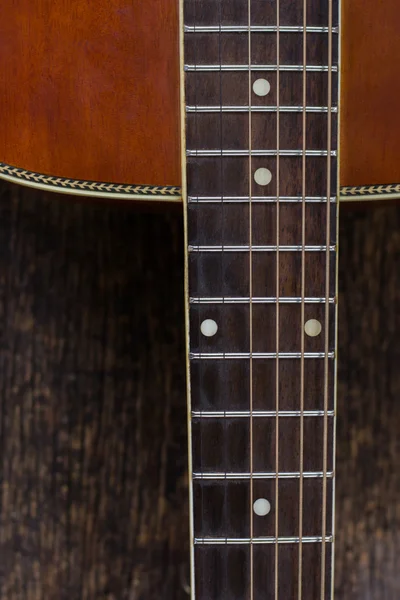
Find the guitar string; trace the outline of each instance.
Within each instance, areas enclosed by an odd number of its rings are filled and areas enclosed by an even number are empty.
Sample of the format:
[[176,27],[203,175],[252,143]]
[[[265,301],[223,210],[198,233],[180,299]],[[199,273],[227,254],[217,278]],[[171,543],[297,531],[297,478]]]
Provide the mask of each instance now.
[[302,595],[303,587],[302,583],[303,565],[303,512],[304,490],[304,413],[305,391],[305,332],[304,328],[305,324],[305,256],[306,232],[305,230],[306,210],[306,127],[307,121],[306,116],[307,94],[307,73],[306,69],[307,61],[307,0],[303,0],[303,51],[302,102],[303,106],[302,117],[302,196],[301,237],[302,248],[301,255],[301,313],[300,317],[301,337],[300,388],[300,461],[299,470],[300,474],[299,483],[299,544],[298,567],[298,600],[302,600]]
[[330,226],[331,171],[332,122],[332,41],[333,11],[332,0],[328,0],[328,95],[327,104],[328,108],[327,137],[327,199],[326,222],[326,266],[325,289],[325,347],[324,370],[324,406],[323,447],[323,467],[322,500],[322,537],[321,560],[321,600],[325,600],[326,576],[326,551],[327,511],[326,503],[327,499],[328,426],[328,415],[329,393],[328,381],[329,375],[329,303],[328,301],[330,288],[330,252],[329,248]]
[[276,412],[275,425],[275,536],[274,569],[275,591],[275,600],[278,600],[279,592],[279,546],[278,542],[279,534],[279,435],[279,411],[280,407],[279,388],[280,367],[279,360],[279,355],[280,341],[279,337],[280,313],[279,299],[280,293],[280,254],[279,250],[280,244],[280,202],[279,198],[280,192],[280,0],[277,0],[276,15],[277,30],[276,37],[277,50],[276,51],[277,60],[276,79],[276,104],[277,108],[276,117],[276,144],[277,148],[276,159],[276,196],[277,200],[276,207],[276,244],[277,248],[276,257],[276,331],[275,329],[276,343],[275,376],[275,408]]
[[[220,111],[219,115],[220,159],[220,175],[221,213],[220,217],[221,229],[220,281],[222,282],[222,304],[220,313],[220,322],[221,330],[225,336],[226,315],[225,314],[225,295],[226,291],[225,278],[225,254],[224,250],[225,242],[225,214],[224,191],[224,172],[223,145],[224,139],[223,130],[223,114],[222,71],[220,68],[219,75],[219,101]],[[228,430],[226,414],[227,410],[227,395],[225,387],[226,377],[226,360],[222,361],[220,376],[222,384],[223,402],[224,417],[223,422],[223,453],[224,473],[223,492],[224,496],[223,507],[223,514],[224,528],[226,533],[224,549],[224,556],[223,560],[225,581],[223,587],[228,588],[229,577],[228,558],[228,546],[227,541],[229,534],[227,530],[228,518],[228,508],[229,484],[227,479],[228,465],[228,442],[227,440]],[[218,19],[219,23],[218,44],[218,63],[222,66],[222,29],[223,15],[222,4],[223,0],[219,0],[218,5]]]
[[[198,426],[199,444],[201,477],[200,484],[200,498],[194,499],[194,502],[201,502],[201,535],[204,536],[204,487],[203,474],[204,470],[203,459],[204,453],[203,426],[201,420]],[[198,36],[196,35],[198,7],[198,0],[194,0],[193,7],[194,37],[194,63],[195,69],[194,76],[195,106],[198,106],[198,76],[196,71],[198,59]],[[201,565],[201,572],[205,574],[205,555],[202,551],[199,558],[199,552],[195,558],[195,565],[193,579],[192,583],[193,589],[191,590],[192,598],[195,598],[197,586],[196,577],[196,563]],[[198,401],[202,406],[202,393],[204,382],[204,361],[201,360],[199,366],[199,394]],[[197,317],[197,329],[200,340],[199,347],[199,356],[201,359],[201,312],[198,306]],[[194,117],[195,121],[195,134],[196,146],[199,146],[199,131],[198,114],[196,110]],[[200,229],[199,216],[199,204],[197,199],[196,210],[196,236],[198,237]],[[201,578],[198,584],[201,586]],[[200,283],[197,280],[197,285]],[[199,572],[197,569],[197,576]]]
[[249,182],[249,255],[249,295],[250,299],[249,308],[249,350],[250,354],[249,365],[249,410],[250,414],[249,418],[250,468],[250,487],[249,491],[250,513],[250,586],[250,600],[254,599],[254,549],[253,545],[254,529],[254,516],[253,512],[254,496],[253,467],[254,469],[253,448],[254,443],[253,434],[253,360],[252,356],[253,352],[253,289],[252,274],[253,268],[252,243],[253,239],[252,232],[252,203],[253,181],[252,150],[252,114],[251,110],[252,102],[252,75],[251,66],[252,62],[251,57],[252,50],[251,41],[251,0],[248,0],[248,88],[248,104],[249,102],[248,123],[249,166],[248,170]]

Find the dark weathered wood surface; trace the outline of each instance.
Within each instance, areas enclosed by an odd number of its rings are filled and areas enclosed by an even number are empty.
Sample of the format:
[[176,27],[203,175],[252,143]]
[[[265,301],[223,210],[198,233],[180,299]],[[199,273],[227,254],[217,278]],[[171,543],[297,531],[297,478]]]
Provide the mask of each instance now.
[[[131,205],[113,206],[70,203],[61,198],[3,185],[0,190],[0,600],[182,600],[187,597],[180,585],[180,564],[185,560],[187,545],[186,460],[181,215],[139,212]],[[341,279],[337,510],[338,537],[336,583],[338,600],[396,600],[400,595],[398,557],[400,550],[400,486],[397,468],[400,458],[398,435],[400,429],[399,318],[400,207],[371,208],[343,216],[341,230]]]
[[339,365],[337,465],[337,570],[336,583],[338,600],[395,600],[400,598],[400,476],[399,472],[400,454],[400,342],[400,206],[374,208],[370,206],[353,213],[343,212],[340,234],[340,281],[341,301],[339,315]]

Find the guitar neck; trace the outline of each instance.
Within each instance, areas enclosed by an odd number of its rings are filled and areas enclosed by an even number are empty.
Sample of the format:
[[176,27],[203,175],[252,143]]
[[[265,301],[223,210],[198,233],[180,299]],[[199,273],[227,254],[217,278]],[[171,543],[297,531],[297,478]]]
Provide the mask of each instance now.
[[189,393],[192,521],[192,597],[201,600],[329,599],[333,594],[333,545],[335,390],[337,168],[338,34],[338,0],[248,0],[185,0],[183,10],[186,128],[188,310]]

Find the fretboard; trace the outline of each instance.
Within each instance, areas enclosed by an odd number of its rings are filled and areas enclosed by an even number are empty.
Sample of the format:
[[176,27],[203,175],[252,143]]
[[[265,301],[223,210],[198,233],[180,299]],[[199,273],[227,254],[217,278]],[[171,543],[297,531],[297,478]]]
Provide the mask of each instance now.
[[186,117],[188,278],[190,391],[189,397],[191,470],[192,548],[192,598],[199,600],[326,600],[332,597],[333,550],[336,294],[336,256],[338,44],[338,0],[184,0],[184,53]]

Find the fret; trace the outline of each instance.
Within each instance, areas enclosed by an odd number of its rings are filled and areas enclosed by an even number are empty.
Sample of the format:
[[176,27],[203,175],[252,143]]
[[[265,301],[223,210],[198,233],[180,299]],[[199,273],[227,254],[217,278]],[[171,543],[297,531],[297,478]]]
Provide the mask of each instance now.
[[251,64],[250,66],[245,64],[202,64],[198,65],[194,64],[185,64],[183,69],[187,72],[224,72],[228,71],[235,72],[262,71],[271,72],[302,72],[305,70],[308,72],[332,72],[337,74],[338,70],[337,66],[319,65],[294,65],[269,65]]
[[298,479],[302,478],[309,479],[320,479],[324,477],[333,478],[334,474],[333,472],[294,472],[290,473],[286,472],[281,472],[277,473],[273,472],[254,472],[250,473],[210,472],[211,473],[203,472],[193,472],[193,479],[206,480],[226,481],[227,480],[251,480],[255,479],[260,480],[265,480],[269,479],[273,480],[277,479]]
[[[338,79],[337,73],[319,72],[314,71],[300,72],[291,72],[279,71],[279,79],[276,72],[263,72],[257,71],[250,74],[252,84],[259,78],[266,78],[272,86],[268,96],[262,97],[253,94],[250,104],[258,107],[277,106],[277,86],[279,82],[279,103],[280,107],[300,106],[304,105],[303,90],[303,78],[306,77],[306,106],[327,106],[327,100],[328,80],[332,80],[332,85],[335,91],[334,99],[337,97]],[[187,86],[186,104],[190,106],[203,105],[208,106],[218,105],[227,106],[232,105],[249,106],[249,95],[248,76],[244,76],[242,72],[223,71],[213,72],[195,72],[186,72]],[[332,105],[336,106],[335,100]]]
[[[298,478],[283,478],[279,480],[273,478],[249,480],[241,479],[205,480],[197,479],[193,481],[193,492],[195,501],[194,526],[195,537],[217,537],[222,536],[230,538],[249,537],[250,533],[250,523],[248,505],[250,486],[254,486],[255,497],[273,498],[278,480],[282,495],[280,504],[277,508],[281,522],[280,535],[287,537],[298,536],[299,532],[298,506],[299,484]],[[319,477],[321,478],[302,478],[305,505],[308,509],[305,513],[303,526],[304,536],[320,536],[322,532],[320,513],[321,509],[321,499],[324,482],[332,489],[333,478]],[[271,504],[271,512],[264,518],[258,517],[254,525],[254,537],[274,536],[274,513],[276,509]],[[327,535],[332,535],[332,521],[330,517],[326,531]]]
[[213,359],[217,360],[226,359],[230,360],[235,359],[272,359],[276,358],[283,359],[301,359],[302,355],[306,359],[318,358],[323,359],[326,357],[333,359],[335,356],[334,352],[328,352],[327,354],[324,352],[306,352],[303,354],[300,352],[251,352],[253,353],[245,352],[213,352],[209,353],[201,352],[191,352],[189,355],[192,360],[208,360]]
[[[253,539],[275,538],[274,527],[274,514],[277,510],[279,514],[280,526],[279,537],[293,539],[299,536],[298,501],[299,491],[299,478],[287,478],[278,479],[274,478],[242,479],[228,479],[216,480],[194,479],[193,484],[193,491],[195,503],[194,522],[194,534],[196,538],[204,538],[213,539],[221,537],[234,539],[251,537],[249,513],[247,509],[251,486],[254,486],[255,497],[273,498],[277,483],[282,493],[280,504],[276,508],[271,504],[271,512],[263,517],[255,515],[253,534]],[[304,514],[303,533],[305,537],[322,537],[321,516],[321,501],[324,482],[331,490],[334,478],[319,477],[301,478],[304,496],[304,505],[308,507]],[[332,536],[332,520],[330,516],[326,530],[326,536]]]
[[[250,405],[249,390],[250,373],[249,368],[249,359],[230,359],[224,360],[193,360],[191,364],[192,398],[192,410],[201,413],[236,411],[248,413]],[[253,362],[253,414],[268,412],[266,416],[276,414],[275,398],[276,394],[276,358],[272,357],[265,359],[258,359]],[[280,357],[278,362],[279,376],[279,414],[283,411],[299,413],[299,392],[298,385],[301,361],[293,358],[284,359]],[[305,388],[307,389],[304,406],[304,411],[325,413],[323,388],[324,362],[320,357],[316,358],[308,357],[304,365]],[[334,415],[334,397],[332,388],[329,396],[327,409],[330,416]],[[333,381],[335,363],[331,356],[329,364],[329,379]]]
[[[249,193],[249,180],[252,175],[249,171],[250,166],[248,157],[230,157],[219,157],[205,158],[194,157],[187,160],[187,175],[191,190],[196,190],[196,194],[201,196],[216,195],[235,195],[242,196]],[[302,157],[291,157],[279,156],[279,195],[286,196],[301,196],[302,184]],[[308,196],[321,196],[327,193],[327,161],[335,165],[337,158],[308,157],[306,163],[305,177]],[[277,166],[277,157],[271,157],[267,159],[260,157],[251,158],[253,174],[260,167],[267,167],[274,176],[268,186],[270,195],[276,195],[277,189],[277,182],[275,178]],[[254,183],[252,197],[265,195],[265,188]],[[336,178],[332,177],[330,186],[332,195],[336,195]]]
[[[254,150],[250,151],[242,150],[212,149],[214,150],[197,150],[189,149],[185,152],[187,156],[205,157],[213,157],[238,156],[242,157],[251,155],[252,156],[268,157],[269,156],[312,156],[320,156],[325,157],[328,155],[327,151],[307,150],[304,152],[301,150]],[[331,151],[330,156],[334,157],[337,155],[336,151]]]
[[[193,472],[213,472],[217,473],[240,472],[248,473],[250,469],[248,444],[249,436],[249,419],[233,418],[219,419],[192,420],[192,429],[194,454],[193,459]],[[256,417],[253,422],[253,436],[258,448],[257,454],[253,458],[253,472],[259,472],[276,473],[275,465],[276,445],[275,432],[279,432],[279,446],[284,445],[281,451],[279,472],[295,473],[299,471],[300,461],[299,455],[300,417],[288,417],[280,416],[279,422],[267,417]],[[324,472],[322,457],[314,452],[322,445],[325,417],[330,425],[333,421],[333,416],[324,415],[320,417],[304,417],[303,422],[305,439],[304,454],[304,472]],[[333,472],[333,462],[331,457],[328,462],[326,471]],[[332,431],[328,436],[332,438]]]
[[248,304],[252,303],[257,304],[300,304],[303,302],[307,304],[323,304],[327,302],[333,304],[337,301],[335,297],[329,298],[327,299],[323,297],[315,298],[303,297],[251,297],[227,297],[190,297],[189,300],[190,304]]
[[335,415],[334,411],[311,410],[297,411],[289,411],[281,410],[277,412],[275,411],[264,411],[260,410],[246,411],[232,411],[229,410],[225,411],[192,411],[192,418],[215,418],[226,419],[235,417],[236,418],[259,418],[263,417],[276,419],[278,417],[318,417],[326,415],[331,416]]
[[[301,204],[303,200],[302,198],[295,196],[280,196],[280,198],[268,196],[254,196],[250,198],[247,196],[228,196],[223,195],[219,196],[189,196],[187,200],[191,204],[216,204],[220,205],[225,204],[249,204],[250,200],[252,204],[279,204],[281,209],[283,204]],[[304,200],[306,204],[315,203],[327,204],[327,197],[311,196],[313,197],[306,197]],[[337,204],[337,198],[334,196],[330,196],[329,203],[333,204]]]
[[[184,28],[185,33],[249,33],[275,33],[278,31],[278,27],[274,25],[266,26],[268,25],[253,25],[250,27],[247,25],[238,26],[232,25],[223,25],[193,26],[185,25]],[[285,33],[303,33],[304,29],[308,33],[322,33],[326,34],[330,32],[328,27],[309,26],[305,28],[300,25],[298,26],[283,26],[279,27],[279,31]],[[337,34],[338,32],[338,27],[332,28],[332,33]]]
[[258,113],[274,113],[279,111],[281,113],[303,113],[304,109],[308,113],[337,113],[337,107],[335,106],[330,107],[322,106],[278,106],[248,106],[222,105],[218,106],[192,105],[194,106],[186,105],[186,113],[215,113],[219,114],[224,113],[247,113],[251,112]]
[[224,246],[200,246],[188,245],[188,252],[249,252],[250,250],[253,252],[302,252],[303,250],[307,252],[324,252],[328,249],[333,252],[335,252],[337,247],[333,245],[328,247],[324,245],[318,246],[305,246],[303,247],[299,245],[287,246],[232,246],[228,245]]
[[[246,334],[250,317],[250,305],[227,304],[225,305],[191,305],[190,331],[192,352],[209,352],[242,353],[250,350],[249,341]],[[305,352],[323,352],[325,345],[325,328],[326,310],[325,305],[320,304],[308,305],[304,307],[304,322],[302,323],[302,306],[297,304],[282,304],[278,306],[282,325],[282,331],[279,336],[279,348],[281,353],[292,352],[301,352],[301,338],[304,331],[304,324],[310,319],[316,319],[321,325],[321,330],[318,336],[306,336],[304,342]],[[276,352],[276,322],[277,306],[273,304],[253,304],[252,309],[253,341],[252,348],[252,356]],[[328,305],[329,324],[328,322],[328,344],[330,350],[334,340],[334,317],[336,309],[336,305]],[[216,334],[210,337],[204,336],[201,332],[200,324],[207,319],[211,319],[219,326]]]
[[[233,598],[239,599],[247,598],[246,593],[249,588],[250,573],[249,562],[250,548],[254,554],[253,583],[253,594],[254,600],[273,600],[274,594],[275,545],[278,541],[274,537],[272,543],[256,544],[228,544],[224,543],[212,544],[206,544],[196,543],[195,548],[195,562],[201,566],[201,577],[196,579],[195,598],[201,600],[219,599],[223,600]],[[279,543],[278,567],[279,587],[279,596],[285,599],[296,598],[298,581],[297,570],[293,567],[298,564],[299,544],[297,537],[293,543],[285,542],[283,537]],[[321,560],[321,542],[310,541],[305,543],[302,553],[305,572],[312,574],[315,567]],[[317,600],[319,591],[315,579],[308,577],[303,582],[303,600]],[[331,562],[333,539],[327,536],[327,567]],[[324,598],[330,598],[329,576]]]
[[[248,69],[249,55],[249,37],[251,37],[251,63],[255,65],[262,63],[272,65],[277,62],[276,47],[277,33],[260,32],[248,33],[216,32],[212,33],[186,33],[185,59],[188,65],[196,64],[196,66],[220,64],[225,65],[246,63]],[[279,62],[279,70],[288,65],[291,67],[301,65],[303,70],[303,33],[288,32],[284,33],[280,31]],[[308,33],[307,54],[306,68],[329,65],[328,51],[329,47],[329,36],[318,33]],[[337,66],[338,42],[338,36],[332,36],[333,51],[332,62]]]
[[[276,136],[278,117],[276,113],[271,113],[267,116],[258,112],[254,113],[250,116],[248,111],[241,113],[198,113],[189,121],[187,129],[187,156],[207,158],[216,157],[220,160],[224,157],[278,157],[300,157],[304,155],[308,157],[336,157],[336,150],[332,149],[329,155],[326,149],[326,142],[329,119],[327,113],[312,113],[308,115],[309,132],[307,136],[307,148],[303,151],[302,144],[302,113],[288,112],[279,115],[280,129],[282,133],[280,137],[280,147],[278,151]],[[248,148],[248,131],[250,119],[252,123],[251,153]],[[331,114],[330,119],[335,122],[337,118],[336,114]],[[337,139],[332,139],[335,145]]]
[[[228,25],[248,24],[250,19],[250,25],[260,25],[277,24],[276,2],[265,2],[265,0],[251,0],[251,4],[238,0],[231,0],[221,6],[214,0],[185,0],[185,25],[213,25],[217,24]],[[303,16],[302,3],[291,0],[280,0],[280,27],[291,26],[301,26],[303,22]],[[328,0],[309,0],[307,7],[307,24],[311,26],[328,26]],[[338,3],[335,2],[333,8],[332,27],[338,26],[339,17],[338,12]]]
[[[249,252],[224,252],[220,250],[213,252],[189,252],[189,291],[191,297],[247,297],[249,293]],[[252,253],[253,282],[252,297],[276,296],[287,297],[298,297],[302,295],[300,282],[297,276],[301,267],[302,253],[297,251],[279,252],[279,268],[281,273],[286,275],[279,280],[279,290],[276,289],[276,254],[273,250],[269,252],[256,252]],[[325,284],[325,276],[327,259],[326,252],[320,251],[305,252],[306,271],[313,276],[306,279],[305,297],[322,297],[326,295]],[[329,297],[335,297],[335,265],[333,260],[329,262],[330,276],[330,286]]]
[[[188,209],[189,217],[196,215],[196,219],[190,219],[189,226],[189,232],[192,246],[213,246],[223,238],[224,248],[233,245],[246,245],[249,240],[249,230],[250,208],[248,203],[242,205],[235,203],[226,208],[221,201],[211,206],[204,205],[200,207],[191,205]],[[276,204],[266,203],[260,203],[256,206],[252,206],[253,246],[276,246],[276,230],[273,225],[276,219],[278,208]],[[297,246],[302,248],[301,204],[288,204],[279,207],[279,213],[285,224],[280,233],[279,248]],[[305,208],[307,222],[304,241],[306,247],[325,247],[327,239],[326,225],[324,221],[327,208],[321,203],[309,203]],[[333,218],[329,240],[333,246],[336,236],[336,223]],[[330,212],[334,213],[335,208],[333,205]]]
[[[254,544],[259,545],[276,544],[274,543],[283,544],[297,544],[300,542],[300,538],[295,536],[291,537],[283,536],[277,538],[272,536],[270,537],[236,538],[214,538],[210,537],[198,538],[199,537],[194,538],[194,544],[211,545],[250,545]],[[303,536],[301,540],[304,544],[321,543],[324,539],[320,536]],[[332,543],[334,537],[330,536],[326,536],[325,539],[326,543]]]

